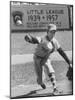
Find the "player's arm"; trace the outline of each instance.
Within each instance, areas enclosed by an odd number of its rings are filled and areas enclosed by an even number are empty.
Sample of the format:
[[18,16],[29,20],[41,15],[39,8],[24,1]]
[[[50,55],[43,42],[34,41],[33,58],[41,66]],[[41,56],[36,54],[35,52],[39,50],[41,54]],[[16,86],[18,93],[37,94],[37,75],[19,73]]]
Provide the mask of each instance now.
[[54,42],[56,49],[58,52],[65,60],[70,66],[71,62],[68,57],[64,51],[61,47],[59,43],[55,38],[54,41]]
[[40,43],[39,42],[37,38],[30,35],[26,35],[25,38],[26,41],[30,43],[36,44]]
[[66,54],[62,49],[61,47],[57,50],[59,53],[65,60],[68,64],[69,66],[68,65],[68,70],[66,74],[66,75],[68,79],[68,80],[72,81],[73,79],[73,69],[72,64]]
[[68,57],[61,47],[57,49],[58,53],[64,58],[66,62],[70,65],[71,63]]

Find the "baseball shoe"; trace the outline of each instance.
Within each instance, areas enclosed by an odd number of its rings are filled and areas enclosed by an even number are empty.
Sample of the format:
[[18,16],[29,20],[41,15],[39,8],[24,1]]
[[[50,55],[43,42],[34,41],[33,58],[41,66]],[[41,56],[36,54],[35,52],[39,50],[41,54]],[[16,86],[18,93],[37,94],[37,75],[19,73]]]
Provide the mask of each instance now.
[[64,91],[60,91],[56,88],[54,88],[53,93],[53,95],[59,95]]
[[41,87],[44,89],[46,89],[46,85],[44,84],[45,83],[41,84]]

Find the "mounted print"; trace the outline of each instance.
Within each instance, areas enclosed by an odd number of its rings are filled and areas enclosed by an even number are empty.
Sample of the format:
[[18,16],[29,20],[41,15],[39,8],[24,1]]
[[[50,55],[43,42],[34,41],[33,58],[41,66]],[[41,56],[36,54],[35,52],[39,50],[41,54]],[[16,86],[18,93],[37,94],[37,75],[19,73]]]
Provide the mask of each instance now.
[[10,4],[10,59],[10,98],[15,99],[22,98],[45,97],[58,96],[73,95],[73,5],[48,3],[30,2],[11,1]]

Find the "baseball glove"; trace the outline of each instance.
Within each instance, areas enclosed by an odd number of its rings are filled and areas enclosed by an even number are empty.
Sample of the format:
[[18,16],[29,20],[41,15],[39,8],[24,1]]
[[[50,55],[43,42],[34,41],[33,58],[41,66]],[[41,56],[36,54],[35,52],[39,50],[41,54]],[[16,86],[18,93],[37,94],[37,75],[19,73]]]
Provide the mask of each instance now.
[[68,80],[72,81],[73,79],[73,67],[69,66],[66,76],[67,76]]

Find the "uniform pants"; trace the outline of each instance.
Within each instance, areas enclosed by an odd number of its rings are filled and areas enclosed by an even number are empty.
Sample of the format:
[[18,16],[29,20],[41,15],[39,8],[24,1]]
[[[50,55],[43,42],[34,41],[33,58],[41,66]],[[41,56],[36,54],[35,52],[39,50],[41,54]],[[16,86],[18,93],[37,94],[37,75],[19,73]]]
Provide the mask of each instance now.
[[34,61],[35,71],[37,76],[37,80],[38,84],[41,84],[39,85],[43,84],[42,76],[43,68],[44,66],[46,69],[46,71],[49,76],[50,73],[54,73],[55,72],[51,64],[51,62],[49,58],[47,60],[43,60],[43,59],[34,55]]

